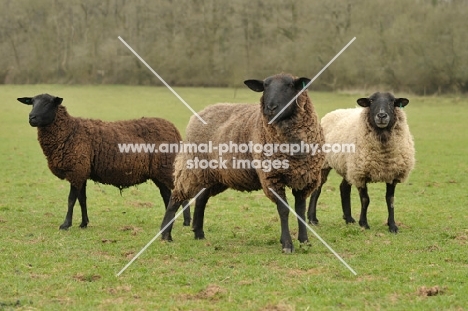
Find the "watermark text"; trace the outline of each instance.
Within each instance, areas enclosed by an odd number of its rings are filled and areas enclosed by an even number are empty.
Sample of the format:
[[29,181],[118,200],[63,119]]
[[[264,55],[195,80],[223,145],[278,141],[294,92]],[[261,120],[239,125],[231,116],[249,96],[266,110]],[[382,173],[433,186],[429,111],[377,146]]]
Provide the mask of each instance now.
[[302,141],[297,143],[271,143],[261,144],[250,141],[247,143],[236,143],[231,141],[227,143],[222,143],[214,144],[211,140],[206,143],[190,143],[186,142],[172,143],[118,143],[119,153],[199,153],[203,154],[210,153],[215,153],[220,156],[227,154],[242,154],[249,153],[262,154],[269,157],[279,153],[291,155],[303,155],[307,154],[314,155],[318,153],[355,153],[355,145],[345,143],[337,144],[332,144],[326,143],[321,145],[316,143],[306,143]]

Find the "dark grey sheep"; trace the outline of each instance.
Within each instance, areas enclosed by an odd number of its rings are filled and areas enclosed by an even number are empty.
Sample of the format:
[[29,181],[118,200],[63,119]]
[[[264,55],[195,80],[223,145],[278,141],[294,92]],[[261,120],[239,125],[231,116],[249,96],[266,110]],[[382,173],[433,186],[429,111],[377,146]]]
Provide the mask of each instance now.
[[[251,191],[263,189],[266,196],[276,204],[281,223],[281,240],[283,252],[288,253],[294,251],[288,223],[289,209],[268,188],[272,189],[286,202],[285,187],[291,187],[295,198],[295,209],[300,218],[305,219],[306,199],[320,184],[320,173],[324,158],[323,154],[300,153],[292,154],[277,152],[269,156],[263,153],[249,152],[245,153],[235,152],[223,154],[222,158],[227,160],[225,168],[190,169],[186,166],[197,158],[212,161],[218,160],[220,156],[219,152],[211,153],[179,153],[175,162],[175,186],[161,228],[165,227],[171,221],[182,202],[195,196],[202,188],[207,188],[196,200],[193,223],[193,229],[196,239],[204,239],[203,223],[204,211],[208,199],[230,188],[241,191]],[[268,124],[304,87],[311,79],[294,77],[288,74],[279,74],[263,80],[247,80],[243,83],[256,92],[263,92],[260,103],[255,105],[241,104],[217,104],[204,109],[198,114],[209,124],[205,125],[193,116],[187,127],[187,143],[205,144],[211,141],[214,146],[231,142],[238,143],[269,144],[292,143],[322,144],[324,140],[318,117],[306,90],[271,124]],[[233,157],[238,162],[242,159],[262,166],[233,169]],[[308,241],[306,226],[299,221],[298,240],[303,243]],[[163,239],[172,240],[171,225],[162,234]],[[276,167],[264,168],[265,163],[277,163]]]

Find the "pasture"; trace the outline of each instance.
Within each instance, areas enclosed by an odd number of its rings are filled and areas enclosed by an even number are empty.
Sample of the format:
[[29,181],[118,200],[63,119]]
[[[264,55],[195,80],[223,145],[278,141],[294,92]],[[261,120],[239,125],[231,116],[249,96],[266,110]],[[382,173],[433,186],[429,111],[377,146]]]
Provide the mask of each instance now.
[[[190,227],[182,227],[182,219],[177,219],[173,231],[174,243],[157,240],[119,277],[115,276],[159,230],[164,212],[163,202],[155,186],[150,182],[118,192],[117,188],[88,182],[88,210],[90,221],[87,229],[79,229],[80,211],[77,202],[73,227],[66,231],[57,230],[65,217],[69,184],[52,176],[37,140],[37,130],[28,125],[29,107],[18,102],[15,98],[46,93],[62,97],[69,113],[74,116],[112,120],[157,116],[173,121],[183,134],[191,112],[164,87],[33,85],[0,85],[2,108],[0,116],[0,235],[0,309],[41,310],[290,310],[462,310],[468,307],[468,220],[467,212],[468,152],[468,99],[462,96],[422,97],[396,93],[411,100],[405,109],[416,146],[416,167],[406,184],[397,185],[395,197],[395,217],[400,230],[398,234],[390,234],[385,224],[387,215],[383,184],[369,184],[369,230],[363,230],[357,225],[346,225],[341,218],[338,176],[333,171],[323,189],[318,208],[319,226],[313,228],[359,274],[355,277],[309,232],[311,246],[301,248],[295,240],[296,252],[290,255],[282,254],[279,239],[280,226],[276,208],[261,192],[242,193],[229,190],[209,200],[205,220],[206,240],[194,240]],[[197,111],[208,105],[219,102],[258,102],[259,94],[245,88],[240,89],[204,88],[176,88],[177,92]],[[337,108],[355,107],[356,98],[371,95],[367,93],[324,93],[308,91],[320,117]],[[355,188],[352,192],[353,217],[359,217],[359,199]],[[296,235],[297,223],[290,214],[291,231]]]

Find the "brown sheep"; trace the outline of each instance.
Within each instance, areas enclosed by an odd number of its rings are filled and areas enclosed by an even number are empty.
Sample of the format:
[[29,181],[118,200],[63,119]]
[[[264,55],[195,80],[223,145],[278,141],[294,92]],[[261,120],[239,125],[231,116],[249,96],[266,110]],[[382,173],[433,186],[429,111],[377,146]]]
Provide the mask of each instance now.
[[[118,144],[127,143],[139,144],[144,143],[180,143],[181,135],[175,126],[168,121],[158,118],[144,118],[133,120],[111,122],[73,117],[69,115],[65,107],[61,105],[63,98],[42,94],[34,97],[17,98],[22,103],[33,106],[29,119],[30,125],[38,128],[38,140],[47,159],[49,168],[55,176],[61,179],[66,179],[70,184],[70,190],[68,198],[68,210],[65,220],[59,229],[67,229],[72,226],[73,210],[76,200],[80,203],[82,217],[81,228],[86,228],[89,222],[87,213],[86,194],[86,183],[88,179],[101,183],[116,186],[121,190],[128,187],[142,183],[150,179],[156,184],[167,208],[173,186],[173,171],[174,153],[126,153],[120,152]],[[184,225],[189,225],[191,213],[187,212],[184,216]]]

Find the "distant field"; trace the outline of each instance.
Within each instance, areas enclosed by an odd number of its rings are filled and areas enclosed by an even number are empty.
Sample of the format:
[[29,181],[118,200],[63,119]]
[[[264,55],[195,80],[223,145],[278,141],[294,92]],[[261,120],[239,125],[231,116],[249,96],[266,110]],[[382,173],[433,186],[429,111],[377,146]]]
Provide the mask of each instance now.
[[[15,98],[46,93],[63,97],[69,113],[75,116],[113,120],[157,116],[173,121],[183,134],[191,113],[170,91],[161,87],[32,85],[2,85],[0,89],[2,111],[0,115],[0,230],[1,234],[0,253],[0,309],[49,310],[67,309],[76,310],[346,310],[460,310],[468,308],[468,188],[468,122],[468,99],[464,97],[418,97],[406,95],[411,103],[405,108],[416,145],[417,166],[407,183],[396,187],[395,216],[401,232],[396,235],[390,234],[385,223],[387,215],[383,184],[370,184],[369,230],[361,230],[358,225],[347,225],[342,221],[337,175],[332,173],[319,202],[320,227],[313,227],[359,274],[355,277],[310,233],[311,247],[301,248],[296,240],[296,252],[291,255],[282,255],[279,240],[280,226],[276,208],[261,192],[243,193],[228,191],[210,200],[205,217],[206,240],[196,242],[190,229],[177,220],[173,231],[174,243],[155,242],[119,277],[115,276],[143,246],[158,232],[164,211],[162,200],[151,182],[119,192],[118,188],[88,183],[89,228],[79,229],[80,210],[76,205],[74,226],[68,231],[57,230],[65,217],[69,184],[52,176],[37,140],[37,131],[28,124],[29,107],[17,102]],[[258,102],[259,94],[246,89],[176,88],[178,92],[196,111],[216,102]],[[309,93],[320,116],[337,108],[353,107],[358,97],[370,94]],[[353,216],[359,216],[358,192],[353,188]],[[297,222],[290,216],[291,231],[296,235]],[[426,296],[427,289],[438,286],[434,296]]]

